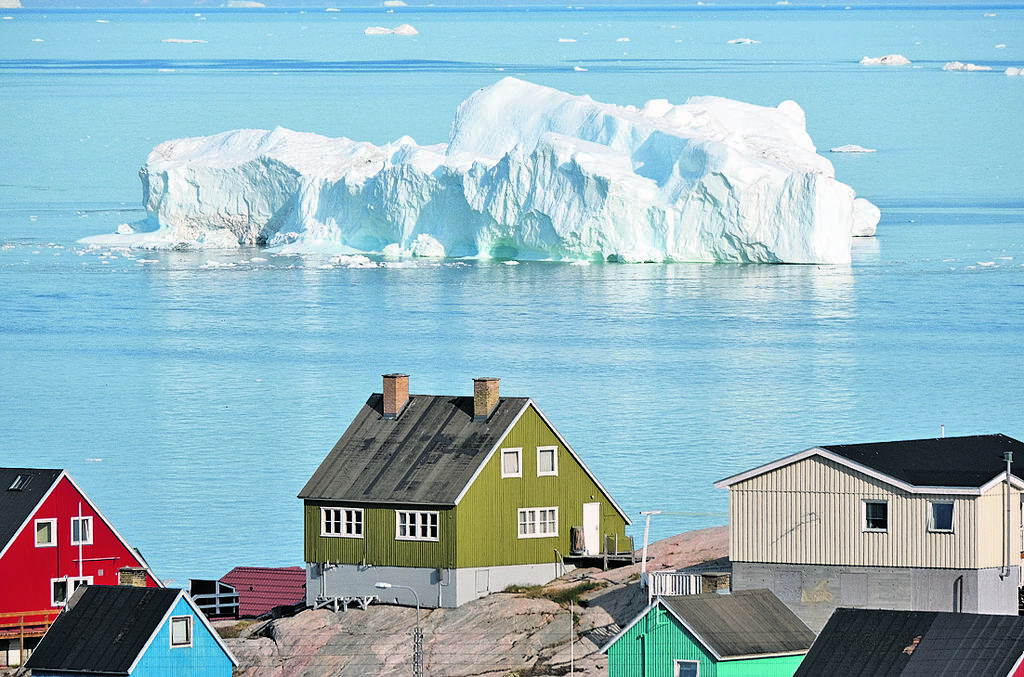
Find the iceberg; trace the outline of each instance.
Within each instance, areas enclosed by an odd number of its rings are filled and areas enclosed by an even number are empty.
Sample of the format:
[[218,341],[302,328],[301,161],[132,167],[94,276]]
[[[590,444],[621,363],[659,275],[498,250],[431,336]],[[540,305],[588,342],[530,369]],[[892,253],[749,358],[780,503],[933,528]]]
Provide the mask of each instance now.
[[849,263],[852,236],[874,232],[879,210],[835,178],[832,164],[817,152],[806,130],[803,109],[791,100],[770,108],[717,97],[695,97],[680,105],[653,99],[640,108],[607,104],[512,78],[506,78],[474,93],[458,107],[447,144],[421,145],[405,136],[383,146],[279,128],[270,131],[243,129],[207,136],[166,141],[156,146],[140,171],[147,218],[118,233],[86,238],[86,244],[154,248],[267,246],[282,253],[380,254],[406,256],[641,262],[678,261],[796,263]]
[[897,54],[892,54],[879,57],[863,57],[859,63],[863,65],[888,65],[893,66],[908,65],[912,62],[903,55]]
[[965,63],[957,61],[948,62],[942,66],[942,71],[964,71],[968,72],[983,71],[989,71],[993,69],[989,66],[984,66],[971,63]]

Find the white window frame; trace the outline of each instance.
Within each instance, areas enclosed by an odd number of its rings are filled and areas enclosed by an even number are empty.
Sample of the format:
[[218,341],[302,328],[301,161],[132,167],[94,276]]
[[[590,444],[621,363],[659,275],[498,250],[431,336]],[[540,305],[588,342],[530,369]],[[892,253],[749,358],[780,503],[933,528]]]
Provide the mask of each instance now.
[[[889,501],[884,499],[864,499],[862,502],[862,523],[863,531],[869,533],[887,533],[890,520]],[[868,518],[867,509],[868,504],[881,504],[886,506],[886,528],[873,528],[868,526]]]
[[439,513],[435,511],[402,511],[396,510],[395,529],[395,539],[407,541],[422,541],[435,542],[439,541]]
[[695,665],[697,669],[695,675],[696,677],[700,677],[700,662],[695,660],[688,660],[678,659],[673,661],[673,677],[676,677],[681,674],[679,668],[684,664]]
[[[502,448],[500,451],[500,469],[502,478],[515,478],[523,476],[523,459],[522,448]],[[506,454],[515,454],[517,462],[517,470],[514,472],[506,472],[505,465],[505,458]]]
[[[331,507],[321,507],[321,528],[320,535],[324,537],[350,538],[363,539],[365,531],[365,524],[363,508]],[[338,524],[339,531],[334,530],[334,524]],[[330,513],[338,513],[336,518]]]
[[[193,617],[188,614],[183,616],[171,616],[168,624],[170,646],[172,649],[177,648],[185,648],[193,646],[193,630],[194,628]],[[175,636],[174,625],[183,621],[185,622],[187,640],[183,642],[175,642]]]
[[[558,446],[545,446],[537,448],[537,476],[558,476]],[[544,452],[551,452],[552,456],[552,471],[541,471],[541,457]]]
[[[935,533],[954,533],[955,529],[955,523],[956,511],[955,502],[951,500],[934,500],[928,502],[928,531]],[[950,516],[950,524],[949,528],[937,528],[935,525],[934,505],[949,505],[951,509]]]
[[[40,548],[45,547],[57,547],[57,518],[46,518],[44,519],[38,519],[34,521],[34,530],[33,535],[35,546]],[[40,543],[38,540],[38,526],[42,523],[50,523],[50,541],[46,543]]]
[[[534,538],[547,538],[558,537],[558,530],[559,522],[557,505],[548,507],[528,508],[521,508],[517,510],[517,535],[519,539]],[[541,514],[550,511],[551,515]],[[543,530],[550,527],[553,531]]]
[[[85,545],[89,545],[93,544],[93,516],[73,516],[71,519],[70,543],[72,546]],[[75,540],[76,526],[79,530],[79,535],[81,535],[81,524],[86,524],[87,538]]]
[[[50,588],[51,606],[56,607],[62,607],[66,605],[68,600],[81,585],[92,585],[93,581],[93,577],[89,576],[83,577],[60,577],[50,579]],[[59,582],[65,583],[65,598],[62,600],[56,600],[54,585]]]

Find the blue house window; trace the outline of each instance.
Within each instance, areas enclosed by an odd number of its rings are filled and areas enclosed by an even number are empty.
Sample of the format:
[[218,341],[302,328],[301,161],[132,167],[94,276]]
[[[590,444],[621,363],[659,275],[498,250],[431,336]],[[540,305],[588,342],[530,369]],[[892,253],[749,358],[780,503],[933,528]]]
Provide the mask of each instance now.
[[673,677],[699,677],[699,667],[700,665],[698,661],[678,660],[674,664],[674,668]]
[[192,616],[170,617],[170,641],[171,647],[188,647],[192,645]]

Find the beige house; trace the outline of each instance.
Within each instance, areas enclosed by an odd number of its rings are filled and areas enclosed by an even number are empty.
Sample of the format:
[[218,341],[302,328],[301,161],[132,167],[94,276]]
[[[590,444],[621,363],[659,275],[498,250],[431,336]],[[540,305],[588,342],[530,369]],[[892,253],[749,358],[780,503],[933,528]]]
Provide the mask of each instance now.
[[769,588],[814,630],[820,630],[835,607],[967,612],[1017,615],[1020,580],[1024,443],[1000,434],[815,447],[719,481],[715,487],[729,489],[730,543],[734,590]]

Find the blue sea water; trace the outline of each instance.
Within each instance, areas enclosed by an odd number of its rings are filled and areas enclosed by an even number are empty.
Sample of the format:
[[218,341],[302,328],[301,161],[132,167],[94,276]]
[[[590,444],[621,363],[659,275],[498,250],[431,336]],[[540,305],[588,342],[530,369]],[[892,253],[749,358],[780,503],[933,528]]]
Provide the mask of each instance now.
[[[640,527],[639,511],[662,510],[652,522],[652,538],[726,522],[727,497],[711,483],[756,464],[820,444],[939,436],[999,432],[1024,439],[1024,173],[1020,137],[1024,77],[1004,76],[1005,67],[1024,67],[1024,5],[880,8],[604,6],[588,8],[544,7],[225,11],[0,10],[0,422],[4,430],[0,464],[66,468],[165,580],[220,576],[235,565],[301,565],[301,503],[294,497],[385,372],[409,372],[414,393],[469,394],[475,376],[499,376],[503,393],[533,397]],[[811,136],[844,181],[883,209],[877,237],[855,241],[851,266],[635,265],[450,261],[371,269],[342,268],[326,258],[279,256],[266,252],[138,252],[86,249],[76,241],[142,217],[137,169],[160,140],[247,127],[284,127],[381,143],[408,134],[421,143],[443,142],[459,101],[506,74],[621,104],[712,94],[772,105],[791,98],[805,109]],[[859,58],[895,53],[912,59],[906,67],[861,66]],[[365,27],[413,24],[418,36],[367,36]],[[991,72],[944,72],[950,60],[991,66]],[[878,149],[862,156],[826,153],[843,143]]]

